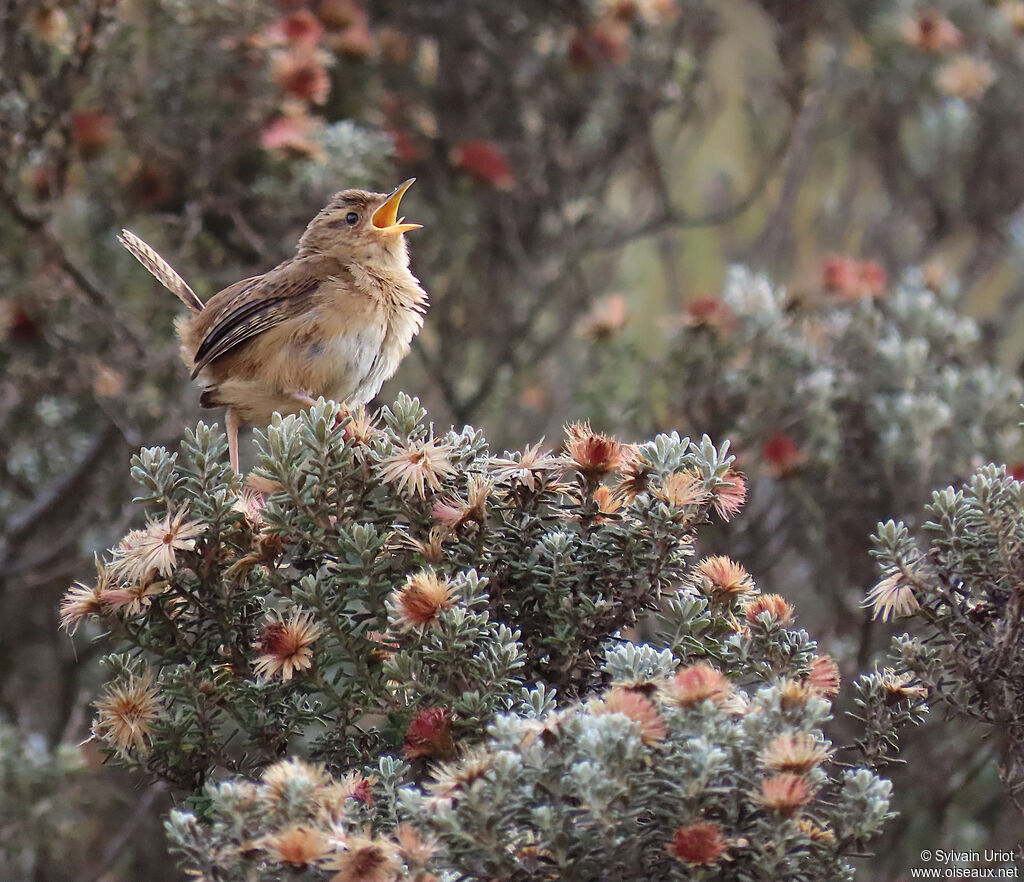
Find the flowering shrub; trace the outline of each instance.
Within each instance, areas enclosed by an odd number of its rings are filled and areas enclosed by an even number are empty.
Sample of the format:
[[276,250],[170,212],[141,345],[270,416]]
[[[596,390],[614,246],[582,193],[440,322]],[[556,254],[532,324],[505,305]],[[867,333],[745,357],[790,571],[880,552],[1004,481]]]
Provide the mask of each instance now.
[[[769,574],[782,563],[781,578],[820,599],[823,586],[833,604],[829,612],[853,615],[872,576],[867,539],[875,523],[893,515],[912,517],[934,486],[966,476],[986,458],[1010,463],[1019,455],[1021,435],[1016,414],[1021,384],[994,366],[983,350],[977,325],[957,310],[955,286],[931,273],[910,270],[900,283],[888,284],[878,265],[836,257],[826,264],[820,290],[790,293],[743,269],[734,270],[720,299],[704,298],[689,304],[645,409],[658,413],[657,422],[687,427],[697,425],[732,439],[741,464],[751,477],[751,501],[762,517],[742,519],[727,541],[736,555]],[[860,649],[861,664],[867,661],[866,648]]]
[[[246,485],[225,466],[223,434],[201,424],[177,453],[145,449],[132,462],[151,519],[99,561],[97,583],[72,586],[61,609],[67,629],[104,627],[115,651],[104,659],[112,677],[95,703],[94,737],[123,763],[147,769],[188,801],[168,822],[169,836],[185,867],[209,879],[276,879],[284,865],[336,880],[426,878],[446,870],[468,878],[531,878],[540,871],[582,881],[604,865],[637,880],[659,872],[681,877],[703,863],[726,879],[767,872],[775,878],[836,878],[887,818],[889,785],[850,761],[886,762],[898,727],[918,718],[921,702],[886,693],[877,674],[858,687],[865,708],[862,747],[840,763],[822,731],[840,682],[836,664],[791,623],[794,611],[781,596],[761,594],[744,568],[721,555],[690,565],[695,530],[713,517],[731,518],[744,503],[745,483],[726,447],[667,435],[629,446],[579,424],[569,426],[561,454],[535,446],[496,456],[475,428],[437,435],[417,401],[403,396],[376,420],[326,401],[259,434],[260,465]],[[647,612],[657,611],[657,648],[627,644],[621,634]]]
[[1019,809],[1024,810],[1024,627],[1021,613],[1022,585],[1020,550],[1024,537],[1024,487],[1000,467],[987,465],[964,486],[936,491],[925,511],[927,520],[916,537],[903,521],[879,524],[874,549],[884,575],[867,597],[877,617],[913,617],[916,632],[897,638],[893,646],[907,677],[914,676],[954,714],[975,719],[997,729],[1002,739],[1000,766],[1007,790]]

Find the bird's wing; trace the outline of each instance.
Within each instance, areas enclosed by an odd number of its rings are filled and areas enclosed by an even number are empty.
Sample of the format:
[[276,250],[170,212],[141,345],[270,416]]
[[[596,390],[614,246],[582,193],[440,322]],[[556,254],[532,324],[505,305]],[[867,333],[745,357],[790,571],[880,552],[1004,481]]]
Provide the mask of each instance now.
[[307,260],[298,259],[289,261],[266,274],[238,282],[211,298],[202,314],[203,319],[210,313],[208,328],[194,355],[193,379],[212,361],[262,333],[307,310],[311,300],[323,279],[318,267]]

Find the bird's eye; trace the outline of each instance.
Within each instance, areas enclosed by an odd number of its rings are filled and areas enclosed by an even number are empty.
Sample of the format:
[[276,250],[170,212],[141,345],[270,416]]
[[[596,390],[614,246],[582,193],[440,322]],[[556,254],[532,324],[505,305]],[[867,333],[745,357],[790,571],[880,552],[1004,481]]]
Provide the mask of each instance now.
[[350,225],[355,225],[359,220],[359,215],[355,212],[349,212],[345,217],[345,221]]

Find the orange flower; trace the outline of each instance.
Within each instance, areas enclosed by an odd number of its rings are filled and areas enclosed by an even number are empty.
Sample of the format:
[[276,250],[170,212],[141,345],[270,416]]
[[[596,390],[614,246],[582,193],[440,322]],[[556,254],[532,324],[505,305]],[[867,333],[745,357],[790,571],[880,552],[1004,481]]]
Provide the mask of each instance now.
[[751,599],[745,608],[744,613],[747,620],[753,623],[763,613],[768,613],[773,620],[783,624],[789,622],[793,613],[793,608],[784,598],[777,594],[766,594]]
[[849,257],[838,255],[834,255],[826,259],[822,273],[822,285],[826,290],[840,295],[844,299],[852,300],[867,297],[877,298],[883,293],[887,282],[887,276],[883,267],[876,261],[859,261]]
[[667,733],[664,721],[652,702],[635,690],[615,686],[607,692],[602,699],[591,702],[589,709],[596,715],[615,713],[624,715],[638,725],[643,743],[649,745],[659,742],[665,739]]
[[327,869],[338,871],[331,877],[330,882],[394,882],[398,878],[399,868],[397,848],[394,844],[382,839],[357,836],[346,836],[341,844],[340,850],[325,860],[323,864]]
[[717,863],[726,850],[726,842],[719,825],[711,822],[695,822],[676,829],[667,847],[669,854],[692,865],[709,865]]
[[660,486],[656,485],[652,488],[653,495],[666,504],[674,508],[684,508],[691,505],[698,505],[707,501],[709,497],[704,488],[704,481],[700,476],[687,470],[671,473],[661,482]]
[[449,581],[428,570],[423,570],[408,577],[404,586],[393,595],[390,603],[396,614],[400,630],[421,629],[437,625],[440,613],[454,606],[454,587]]
[[710,700],[719,707],[726,705],[733,695],[733,686],[729,679],[706,663],[701,662],[679,670],[663,689],[664,700],[669,703],[685,707],[692,707],[706,700]]
[[287,621],[282,620],[276,610],[269,613],[257,640],[258,659],[253,671],[261,680],[269,680],[279,673],[284,681],[290,680],[294,672],[310,668],[312,664],[313,652],[311,647],[322,632],[321,626],[315,623],[313,612],[293,609]]
[[810,672],[805,682],[818,693],[826,697],[833,697],[839,693],[841,681],[839,669],[833,658],[829,654],[824,654],[815,658],[810,667]]
[[302,869],[318,863],[333,850],[329,840],[322,832],[302,826],[291,826],[277,833],[264,836],[257,843],[265,852],[266,850],[274,862],[286,864],[295,869]]
[[788,711],[802,709],[814,697],[820,693],[806,681],[800,681],[784,678],[778,682],[781,709]]
[[742,565],[724,556],[713,556],[705,559],[695,569],[695,573],[699,578],[701,587],[709,594],[720,599],[732,599],[750,594],[756,590],[752,579]]
[[449,159],[452,166],[465,173],[479,183],[501,190],[508,191],[513,189],[515,182],[513,170],[501,148],[495,142],[488,140],[469,140],[458,143],[450,152]]
[[802,776],[789,772],[782,772],[762,781],[759,794],[754,798],[767,808],[785,816],[790,816],[813,800],[814,794],[810,786]]
[[455,749],[452,734],[452,719],[444,708],[432,707],[419,710],[411,721],[403,742],[403,754],[409,759],[424,757],[436,759],[449,759],[455,755]]

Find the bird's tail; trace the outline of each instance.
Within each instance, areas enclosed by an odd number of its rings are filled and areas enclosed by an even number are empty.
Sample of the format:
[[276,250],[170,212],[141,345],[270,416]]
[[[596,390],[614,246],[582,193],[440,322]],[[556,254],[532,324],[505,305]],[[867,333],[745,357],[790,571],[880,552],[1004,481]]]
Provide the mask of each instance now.
[[173,293],[195,314],[203,310],[204,304],[190,287],[170,265],[154,249],[133,233],[127,230],[123,230],[118,240],[157,280]]

